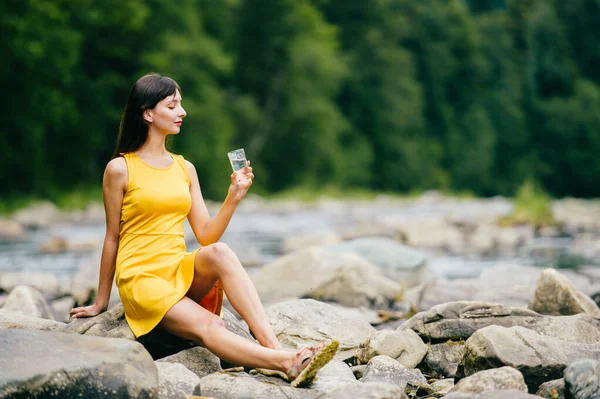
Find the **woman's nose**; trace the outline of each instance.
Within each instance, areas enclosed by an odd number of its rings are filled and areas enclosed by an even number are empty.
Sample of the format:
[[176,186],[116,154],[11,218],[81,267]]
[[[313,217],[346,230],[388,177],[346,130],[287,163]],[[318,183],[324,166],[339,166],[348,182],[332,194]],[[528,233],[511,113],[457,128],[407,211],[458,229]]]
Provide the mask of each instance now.
[[183,118],[183,116],[184,118],[187,114],[184,108],[182,106],[180,112],[179,116]]

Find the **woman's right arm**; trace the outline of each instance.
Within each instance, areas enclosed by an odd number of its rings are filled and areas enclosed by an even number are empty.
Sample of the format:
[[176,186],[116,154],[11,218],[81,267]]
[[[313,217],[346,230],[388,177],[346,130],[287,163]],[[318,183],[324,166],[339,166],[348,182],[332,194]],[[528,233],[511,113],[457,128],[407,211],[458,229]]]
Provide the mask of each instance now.
[[121,211],[124,194],[127,188],[127,166],[124,158],[119,157],[110,161],[107,165],[103,179],[103,194],[106,219],[106,233],[101,258],[100,273],[97,296],[94,304],[86,307],[73,308],[70,313],[74,319],[75,318],[95,316],[107,309],[109,302],[112,285],[115,273],[116,259],[118,249]]

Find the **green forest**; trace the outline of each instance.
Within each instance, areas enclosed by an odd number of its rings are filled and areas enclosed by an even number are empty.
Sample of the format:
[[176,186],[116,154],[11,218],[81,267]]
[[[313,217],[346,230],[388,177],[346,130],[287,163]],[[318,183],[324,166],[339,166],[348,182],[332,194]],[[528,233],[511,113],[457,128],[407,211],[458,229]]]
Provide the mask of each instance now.
[[195,164],[205,198],[223,199],[231,171],[226,152],[243,146],[257,176],[253,190],[260,193],[276,193],[298,187],[402,193],[434,189],[484,196],[513,195],[525,181],[534,181],[553,197],[600,197],[600,0],[80,0],[7,0],[0,2],[1,103],[0,138],[0,199],[21,196],[51,197],[60,192],[98,187],[115,145],[120,117],[132,84],[142,75],[153,71],[172,77],[180,84],[187,116],[181,132],[172,142],[171,148]]

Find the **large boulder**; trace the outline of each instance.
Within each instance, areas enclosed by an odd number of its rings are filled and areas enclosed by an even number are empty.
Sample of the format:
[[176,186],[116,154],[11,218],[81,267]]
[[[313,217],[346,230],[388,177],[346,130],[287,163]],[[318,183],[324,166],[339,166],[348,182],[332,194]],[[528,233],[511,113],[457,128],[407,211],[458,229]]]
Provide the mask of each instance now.
[[[322,248],[313,247],[286,255],[264,266],[251,276],[263,303],[272,303],[284,300],[308,297],[329,299],[348,306],[378,304],[385,303],[393,300],[400,290],[398,284],[383,276],[381,271],[363,258],[355,254],[335,251]],[[348,288],[343,285],[349,282],[355,284],[357,279],[364,278],[358,286]]]
[[259,376],[254,377],[244,373],[237,373],[218,372],[209,375],[201,379],[199,384],[196,387],[193,394],[205,397],[236,399],[313,399],[321,393],[311,389],[300,389],[291,387],[288,383],[278,379],[269,377]]
[[384,310],[389,308],[401,291],[400,285],[383,275],[378,267],[367,262],[358,259],[356,263],[348,264],[341,267],[337,270],[330,280],[324,282],[309,293],[308,296],[322,301],[333,302],[349,307],[361,307]]
[[173,363],[180,364],[200,378],[202,378],[208,375],[222,370],[220,359],[206,348],[200,347],[194,347],[192,348],[186,349],[175,354],[157,360],[157,365],[160,363]]
[[177,363],[170,363],[166,362],[160,363],[156,362],[156,366],[158,370],[159,396],[160,398],[171,399],[185,399],[187,395],[191,395],[201,379],[195,374],[189,370],[184,365]]
[[402,388],[394,384],[375,382],[367,382],[363,383],[347,383],[343,385],[331,392],[322,394],[316,397],[318,399],[342,399],[353,398],[376,399],[408,399]]
[[407,368],[415,368],[421,361],[427,353],[428,348],[414,331],[410,330],[402,330],[398,331],[392,330],[383,330],[378,332],[367,341],[363,342],[357,352],[357,360],[361,363],[366,364],[374,357],[380,355],[385,355],[394,359]]
[[399,386],[401,388],[406,390],[407,385],[414,386],[427,386],[427,381],[419,369],[408,369],[389,356],[381,355],[373,358],[369,361],[360,382],[364,383],[368,382],[387,383]]
[[[81,261],[77,271],[72,277],[70,282],[71,288],[71,294],[74,299],[77,306],[81,306],[90,304],[96,299],[99,278],[102,249],[100,248],[92,254]],[[113,279],[109,303],[111,307],[120,302],[119,292]]]
[[482,370],[505,366],[509,366],[521,371],[531,392],[535,392],[540,384],[550,380],[560,378],[564,369],[571,363],[582,358],[600,359],[600,343],[590,344],[575,342],[570,342],[550,336],[540,334],[532,330],[521,327],[515,327],[507,328],[499,326],[488,326],[477,331],[466,341],[463,362],[465,375],[471,375]]
[[27,240],[28,236],[27,232],[24,226],[20,223],[14,220],[0,219],[0,242],[18,242]]
[[471,394],[475,394],[487,391],[508,389],[512,389],[527,392],[527,388],[522,373],[513,368],[504,366],[500,368],[480,371],[460,380],[449,392],[459,392]]
[[48,201],[39,201],[34,203],[33,203],[26,207],[17,211],[13,215],[13,219],[29,229],[49,228],[54,223],[60,220],[61,216],[61,213],[58,207],[54,204]]
[[31,316],[27,316],[20,313],[17,313],[0,309],[0,330],[15,329],[31,330],[50,331],[65,331],[67,328],[67,324],[61,322],[39,318]]
[[564,316],[556,317],[541,315],[531,310],[520,308],[515,308],[489,303],[462,301],[457,301],[436,306],[427,311],[418,313],[397,328],[402,330],[410,329],[435,342],[443,342],[449,340],[465,340],[478,330],[487,326],[494,325],[507,327],[520,326],[548,335],[569,341],[591,343],[600,342],[600,321],[585,315]]
[[435,344],[431,344],[425,357],[418,367],[425,373],[435,378],[444,378],[449,377],[454,378],[457,374],[459,365],[462,360],[464,353],[464,342],[460,341],[457,342],[449,341],[445,343]]
[[345,363],[339,360],[333,359],[318,371],[317,377],[309,388],[324,392],[330,392],[335,390],[341,386],[348,383],[357,383],[357,380],[353,373],[352,369]]
[[381,237],[367,237],[346,241],[326,248],[333,253],[353,253],[360,256],[380,268],[384,275],[393,280],[405,284],[419,283],[426,276],[430,276],[430,273],[426,266],[427,259],[425,255],[411,247],[403,245],[392,239]]
[[104,337],[119,338],[130,340],[136,340],[125,319],[124,309],[121,303],[104,312],[94,317],[74,319],[68,325],[66,332]]
[[55,319],[52,311],[41,293],[35,289],[31,287],[23,285],[19,285],[14,288],[6,299],[2,307],[3,310],[11,311],[34,317],[52,320]]
[[312,345],[331,340],[338,340],[340,344],[340,349],[336,358],[341,359],[353,356],[360,344],[374,335],[376,331],[369,323],[362,319],[353,319],[344,317],[334,306],[311,299],[301,299],[274,304],[266,308],[266,312],[272,327],[280,342],[295,348],[305,345]]
[[54,332],[15,330],[1,330],[0,335],[0,382],[0,397],[97,397],[158,398],[158,372],[151,357],[139,343],[126,340],[74,335]]
[[458,392],[452,392],[443,397],[445,399],[540,399],[539,396],[530,394],[519,390],[509,389],[500,389],[502,390],[485,391],[475,395]]
[[538,313],[552,315],[571,315],[580,313],[584,313],[594,317],[600,317],[600,309],[596,303],[588,296],[578,290],[568,278],[554,269],[545,269],[538,280],[534,297],[529,307]]

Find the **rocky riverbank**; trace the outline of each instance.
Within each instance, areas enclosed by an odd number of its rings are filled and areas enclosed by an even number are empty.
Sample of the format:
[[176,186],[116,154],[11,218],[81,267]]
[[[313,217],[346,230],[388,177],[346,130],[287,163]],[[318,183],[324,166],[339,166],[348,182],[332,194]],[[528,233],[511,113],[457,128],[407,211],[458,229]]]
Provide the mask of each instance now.
[[[568,236],[591,262],[600,259],[598,206],[593,202],[570,200],[554,203],[557,226],[541,230],[527,226],[499,227],[497,217],[511,210],[505,199],[471,200],[468,208],[460,208],[460,200],[431,196],[415,199],[421,206],[447,209],[443,216],[408,217],[385,211],[401,205],[396,199],[380,199],[377,207],[326,200],[312,205],[345,220],[344,228],[335,231],[285,234],[280,256],[256,269],[251,275],[279,340],[290,350],[336,338],[341,344],[336,359],[320,371],[311,388],[293,388],[285,381],[226,364],[195,343],[157,332],[137,342],[126,324],[115,286],[108,311],[91,319],[68,320],[68,309],[94,300],[101,255],[97,249],[70,279],[57,279],[51,272],[0,272],[0,348],[0,397],[100,397],[181,398],[197,396],[220,398],[449,398],[593,398],[600,389],[596,378],[600,359],[600,310],[594,299],[600,297],[600,268],[590,264],[567,270],[546,269],[516,264],[498,264],[471,278],[445,279],[431,270],[424,248],[463,254],[525,247],[541,237]],[[267,203],[251,197],[240,209],[241,213],[279,212],[284,215],[306,211],[306,205],[295,203]],[[223,310],[227,328],[248,340],[254,340],[246,324],[228,306]],[[29,232],[33,228],[22,215],[9,220]]]

